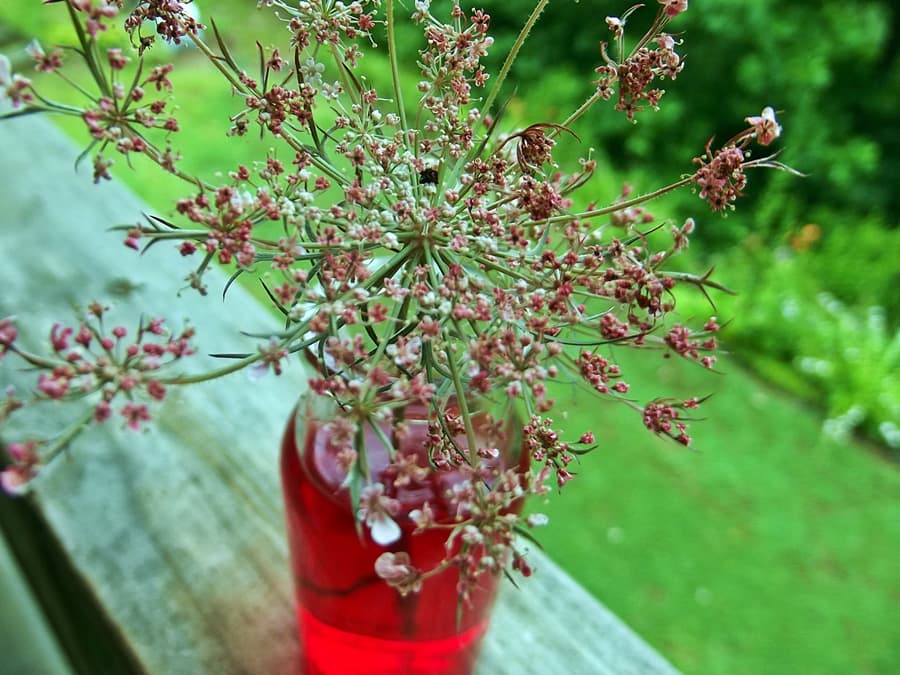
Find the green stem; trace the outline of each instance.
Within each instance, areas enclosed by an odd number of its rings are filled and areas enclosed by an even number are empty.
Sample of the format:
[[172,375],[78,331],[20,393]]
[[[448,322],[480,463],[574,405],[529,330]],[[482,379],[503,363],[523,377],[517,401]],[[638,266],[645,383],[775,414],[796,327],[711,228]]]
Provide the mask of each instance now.
[[195,375],[174,377],[170,378],[160,379],[161,384],[177,386],[193,384],[208,381],[219,378],[237,371],[261,359],[262,353],[256,353],[235,361],[234,363],[219,369]]
[[73,5],[69,2],[66,3],[70,18],[77,35],[84,59],[88,66],[94,79],[104,96],[112,98],[112,94],[108,82],[104,76],[102,70],[97,62],[96,55],[92,49],[95,43],[91,40],[86,35]]
[[651,40],[658,36],[669,22],[669,18],[665,13],[663,8],[660,8],[651,26],[646,32],[639,42],[634,46],[630,53],[629,58],[635,54],[641,49],[645,47]]
[[[140,134],[135,133],[145,144],[145,148],[143,154],[166,172],[202,190],[213,190],[214,186],[206,183],[197,177],[191,175],[173,166],[171,170],[164,166],[161,160],[163,155],[156,146],[152,144]],[[130,125],[128,129],[134,133]]]
[[94,415],[94,409],[90,408],[55,441],[50,446],[42,460],[45,465],[50,463],[54,459],[70,444],[72,440],[86,429]]
[[570,222],[576,219],[584,219],[602,216],[645,203],[689,184],[693,181],[693,173],[692,175],[682,179],[674,183],[651,192],[626,201],[620,202],[601,208],[574,214],[565,214],[551,217],[539,222],[547,224],[552,224],[564,222]]
[[478,264],[483,266],[488,269],[495,271],[510,277],[522,280],[534,285],[539,286],[540,282],[532,276],[525,275],[509,266],[504,266],[496,263],[484,257],[480,256],[475,259]]
[[405,139],[408,128],[402,94],[401,82],[396,47],[396,42],[394,16],[394,4],[393,0],[386,0],[386,13],[388,48],[394,94],[398,114],[400,118],[402,131]]
[[64,73],[58,69],[53,72],[67,84],[93,102],[94,100],[94,96],[79,84],[70,78]]
[[454,355],[449,348],[444,349],[448,360],[448,365],[451,377],[460,411],[460,416],[464,424],[469,454],[469,461],[472,466],[476,466],[478,462],[477,447],[477,443],[473,426],[468,407],[465,390]]
[[287,133],[283,133],[278,137],[284,140],[291,149],[297,152],[302,152],[308,155],[312,164],[332,178],[342,186],[349,185],[350,181],[323,156],[314,146],[310,146],[302,143],[291,135]]
[[494,84],[491,89],[487,98],[481,108],[482,115],[488,114],[518,54],[524,43],[545,7],[549,4],[549,0],[540,0],[529,17],[525,25],[520,32],[503,65]]
[[[567,129],[569,127],[588,111],[591,107],[601,99],[599,91],[595,91],[586,101],[563,122],[559,126]],[[552,138],[560,133],[560,129],[554,128],[550,134]]]
[[417,248],[414,242],[409,242],[401,250],[396,253],[383,265],[379,265],[379,269],[363,282],[362,288],[370,289],[382,283],[387,278],[391,276],[411,257]]
[[[155,239],[164,240],[173,239],[177,240],[184,239],[195,239],[209,236],[209,230],[194,230],[176,229],[175,231],[163,232],[156,230],[141,231],[144,237]],[[122,226],[117,226],[113,229],[131,229],[134,225],[124,225]]]
[[229,71],[227,67],[223,64],[221,60],[199,36],[194,33],[190,33],[189,37],[195,45],[208,59],[226,78],[234,86],[237,91],[246,91],[246,86]]
[[25,361],[31,365],[41,368],[52,369],[62,366],[72,365],[62,359],[56,360],[49,359],[23,350],[18,348],[13,344],[10,349]]
[[355,83],[348,79],[347,66],[338,52],[336,46],[332,44],[330,49],[344,89],[350,98],[352,103],[358,103],[360,100],[360,91],[356,90]]

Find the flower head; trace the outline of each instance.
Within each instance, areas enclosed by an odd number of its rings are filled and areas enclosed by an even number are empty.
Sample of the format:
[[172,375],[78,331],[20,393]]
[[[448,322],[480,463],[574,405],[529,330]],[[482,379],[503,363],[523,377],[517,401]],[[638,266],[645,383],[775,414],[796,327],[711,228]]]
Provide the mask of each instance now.
[[[317,368],[309,389],[335,403],[336,415],[323,427],[353,499],[351,511],[378,546],[390,546],[403,535],[399,496],[441,471],[456,471],[462,480],[409,516],[416,532],[439,525],[451,532],[440,568],[459,571],[461,598],[477,586],[479,575],[510,565],[527,575],[531,569],[515,548],[515,529],[542,524],[539,516],[519,522],[514,506],[527,494],[543,495],[578,478],[572,462],[595,445],[590,431],[570,439],[551,419],[553,381],[562,379],[639,411],[647,429],[687,444],[685,402],[657,399],[642,408],[635,403],[612,348],[657,346],[711,368],[716,344],[711,323],[700,333],[669,319],[678,283],[714,288],[708,278],[667,271],[669,258],[686,248],[694,225],[654,228],[647,201],[691,182],[715,211],[731,208],[746,185],[746,167],[776,165],[748,158],[752,138],[765,146],[781,133],[770,107],[718,150],[708,145],[692,176],[640,196],[627,186],[607,203],[574,196],[590,182],[598,164],[585,144],[580,160],[567,164],[557,145],[582,143],[573,130],[591,107],[607,100],[630,120],[661,104],[663,82],[673,82],[684,66],[678,34],[666,32],[669,22],[687,9],[687,0],[661,0],[643,35],[624,36],[641,4],[605,21],[613,39],[602,47],[593,90],[585,73],[586,103],[558,122],[528,120],[512,130],[501,106],[508,66],[491,76],[484,59],[495,46],[487,12],[418,0],[408,9],[423,38],[416,74],[418,97],[407,101],[394,43],[389,45],[391,84],[381,89],[364,71],[364,56],[394,12],[379,2],[261,1],[258,6],[275,8],[285,30],[282,45],[258,48],[258,64],[241,64],[219,35],[208,45],[190,0],[67,0],[78,44],[66,53],[89,60],[85,85],[79,80],[72,102],[54,103],[0,57],[0,97],[27,111],[62,110],[81,119],[91,147],[94,182],[111,178],[112,153],[145,158],[184,183],[186,189],[169,216],[123,227],[124,250],[171,246],[188,270],[184,285],[207,295],[206,272],[217,263],[235,278],[255,276],[283,321],[246,333],[266,341],[205,376],[166,373],[165,368],[194,352],[192,328],[169,337],[160,319],[107,329],[103,305],[94,304],[73,328],[59,322],[50,330],[48,356],[25,352],[11,319],[0,320],[0,357],[10,351],[36,369],[36,400],[87,404],[81,425],[121,417],[135,431],[151,420],[151,407],[173,388],[247,367],[248,374],[282,373],[293,354],[305,354]],[[176,45],[190,40],[211,62],[238,103],[226,122],[229,136],[260,134],[267,150],[215,172],[194,175],[178,164],[176,107],[173,64],[143,57],[158,38]],[[421,455],[396,451],[383,475],[372,475],[366,447],[370,428],[401,443],[410,430],[407,412],[423,408]],[[417,591],[426,575],[401,551],[380,555],[375,572],[403,594]],[[498,449],[519,432],[536,469],[503,466]],[[21,449],[3,484],[16,489],[32,475],[37,460]],[[47,54],[37,41],[28,48],[40,73],[66,68],[57,51]],[[123,47],[97,39],[118,12],[127,12]],[[493,407],[511,399],[530,416],[514,431]],[[533,13],[515,45],[521,46],[541,12]]]
[[40,72],[52,72],[58,70],[62,65],[62,52],[57,49],[48,54],[44,50],[38,40],[35,39],[30,42],[25,51],[34,60],[36,69]]
[[671,19],[688,9],[688,0],[658,0],[661,5],[663,5],[663,10],[667,17]]
[[0,104],[7,98],[14,109],[30,103],[35,99],[31,90],[32,85],[31,80],[18,74],[13,74],[11,70],[11,65],[9,59],[4,55],[0,53]]
[[775,117],[775,110],[768,106],[764,108],[759,116],[750,116],[745,118],[746,122],[752,126],[757,142],[763,146],[767,146],[780,136],[782,130]]

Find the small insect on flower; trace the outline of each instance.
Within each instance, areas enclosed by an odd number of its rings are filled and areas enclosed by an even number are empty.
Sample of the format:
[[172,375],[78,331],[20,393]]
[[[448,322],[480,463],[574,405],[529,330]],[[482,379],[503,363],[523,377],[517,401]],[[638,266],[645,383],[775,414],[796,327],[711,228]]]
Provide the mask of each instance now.
[[437,184],[439,177],[438,171],[434,168],[426,168],[418,174],[420,184]]

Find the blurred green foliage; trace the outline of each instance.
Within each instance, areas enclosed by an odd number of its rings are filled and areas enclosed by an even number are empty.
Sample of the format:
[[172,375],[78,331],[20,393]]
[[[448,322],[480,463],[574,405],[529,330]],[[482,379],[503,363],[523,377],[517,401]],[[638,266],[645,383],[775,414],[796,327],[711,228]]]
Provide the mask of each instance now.
[[[900,88],[900,60],[895,46],[900,32],[900,7],[886,0],[815,0],[735,2],[728,0],[703,0],[669,26],[685,40],[679,51],[686,55],[686,65],[658,113],[640,116],[641,134],[629,134],[629,125],[607,108],[593,111],[594,139],[619,169],[648,168],[654,176],[689,171],[689,158],[698,154],[709,137],[727,138],[740,127],[742,119],[768,105],[775,106],[785,127],[783,160],[809,176],[803,181],[771,172],[751,177],[750,204],[765,202],[771,207],[759,210],[744,205],[739,214],[701,234],[712,244],[734,243],[746,233],[777,234],[824,214],[895,217],[900,203],[894,180],[900,168],[900,139],[894,125],[896,93]],[[534,81],[563,72],[587,81],[600,59],[599,42],[609,39],[603,14],[617,12],[610,2],[598,10],[596,3],[567,2],[552,6],[531,38],[542,46],[523,55],[515,69],[523,93]],[[530,0],[509,0],[491,3],[500,54],[530,9]],[[625,38],[635,40],[656,6],[653,2],[630,17]],[[565,109],[580,101],[564,86],[556,96]]]
[[[891,251],[900,251],[900,230],[885,230],[873,221],[862,221],[855,233],[860,245],[847,243],[847,229],[817,248],[818,226],[809,224],[772,249],[756,237],[711,257],[718,269],[716,276],[724,285],[741,290],[737,295],[716,298],[720,315],[734,318],[722,333],[726,346],[774,382],[821,406],[829,417],[822,428],[838,438],[859,430],[876,442],[900,450],[900,332],[887,321],[888,310],[897,311],[896,270]],[[694,295],[684,294],[679,300],[682,312],[699,314],[709,309]],[[830,292],[823,290],[823,279],[832,281]]]

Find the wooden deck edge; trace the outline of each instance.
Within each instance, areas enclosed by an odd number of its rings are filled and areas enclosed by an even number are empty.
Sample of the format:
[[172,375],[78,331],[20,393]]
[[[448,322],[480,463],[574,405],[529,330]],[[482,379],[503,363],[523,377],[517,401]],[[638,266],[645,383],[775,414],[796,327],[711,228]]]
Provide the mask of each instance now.
[[48,624],[74,673],[78,675],[96,675],[107,672],[119,675],[146,675],[146,671],[113,619],[108,616],[92,587],[65,553],[62,544],[41,512],[33,495],[12,498],[2,495],[0,499],[0,530]]

